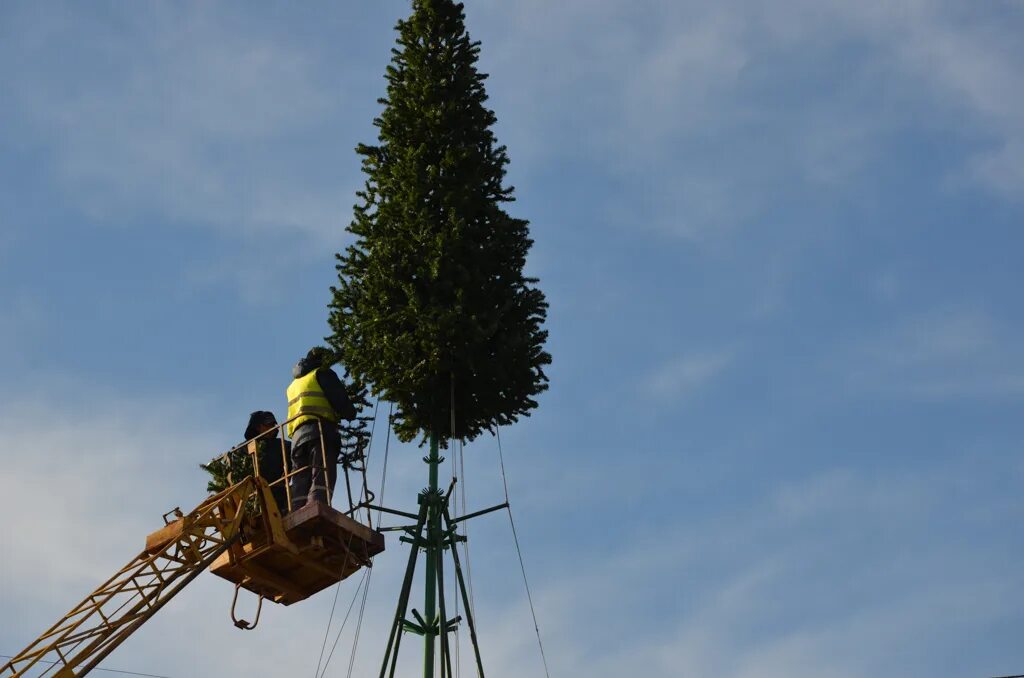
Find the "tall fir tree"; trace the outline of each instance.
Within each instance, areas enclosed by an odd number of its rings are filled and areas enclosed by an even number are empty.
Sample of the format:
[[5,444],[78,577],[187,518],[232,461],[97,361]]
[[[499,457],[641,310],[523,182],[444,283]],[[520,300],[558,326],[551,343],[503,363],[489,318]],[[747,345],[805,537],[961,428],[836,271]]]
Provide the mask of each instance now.
[[387,90],[381,115],[373,121],[379,129],[377,145],[358,145],[366,180],[349,229],[356,239],[338,258],[339,284],[332,288],[330,344],[359,383],[371,384],[374,392],[396,404],[395,431],[402,441],[434,435],[443,443],[452,436],[469,441],[495,425],[511,424],[537,406],[535,397],[548,387],[544,368],[552,360],[544,348],[547,303],[534,278],[524,277],[523,270],[531,244],[527,221],[509,216],[502,204],[514,201],[512,187],[504,185],[508,156],[491,131],[497,117],[486,106],[485,75],[476,69],[481,43],[472,41],[465,30],[463,4],[445,0],[414,0],[411,17],[397,23],[398,41],[386,72]]

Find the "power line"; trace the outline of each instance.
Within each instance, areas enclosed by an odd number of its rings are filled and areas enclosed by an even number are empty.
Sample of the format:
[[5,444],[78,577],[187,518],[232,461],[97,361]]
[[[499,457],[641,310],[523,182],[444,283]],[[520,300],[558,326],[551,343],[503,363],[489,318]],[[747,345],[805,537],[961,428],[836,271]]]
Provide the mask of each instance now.
[[[168,678],[170,677],[154,674],[144,673],[99,667],[92,670],[138,676],[142,676],[148,678]],[[39,663],[54,665],[58,663],[58,662],[39,660]],[[14,657],[9,655],[0,654],[0,658],[9,659],[14,659]]]

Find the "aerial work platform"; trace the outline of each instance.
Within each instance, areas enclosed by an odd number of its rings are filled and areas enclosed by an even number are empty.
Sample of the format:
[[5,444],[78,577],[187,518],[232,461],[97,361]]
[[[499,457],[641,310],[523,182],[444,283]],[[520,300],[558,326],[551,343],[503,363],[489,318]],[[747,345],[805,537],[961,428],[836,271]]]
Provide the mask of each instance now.
[[283,543],[276,539],[269,539],[267,533],[261,533],[244,543],[237,543],[219,556],[210,567],[211,572],[269,600],[286,605],[300,601],[346,578],[361,568],[370,566],[372,557],[384,551],[384,536],[325,504],[311,503],[286,515],[281,522],[287,542]]
[[[348,513],[336,510],[328,503],[310,502],[282,516],[278,502],[291,503],[290,479],[298,473],[309,472],[310,467],[292,468],[284,442],[280,446],[281,462],[284,472],[269,479],[261,475],[261,452],[254,439],[240,445],[219,458],[224,468],[250,480],[251,487],[238,495],[227,512],[242,516],[236,538],[226,544],[209,566],[212,573],[268,600],[285,605],[293,604],[347,578],[363,567],[372,567],[372,558],[384,550],[384,535],[350,517],[364,504],[357,505],[350,499]],[[180,535],[188,517],[180,515],[147,538],[146,550],[152,554]],[[276,441],[284,441],[285,424],[277,427],[271,454],[277,454]],[[328,461],[325,457],[317,461],[327,467]],[[349,487],[346,468],[345,487]],[[328,502],[333,498],[328,491]]]
[[[254,511],[240,537],[211,564],[211,572],[271,601],[287,605],[303,600],[357,572],[360,568],[372,566],[372,558],[384,550],[384,535],[353,519],[358,507],[353,500],[348,478],[348,466],[345,466],[345,486],[349,488],[349,510],[347,514],[337,510],[328,503],[311,502],[282,516],[278,502],[292,503],[290,479],[298,473],[309,472],[310,467],[293,468],[284,442],[286,423],[277,427],[273,440],[282,442],[271,447],[269,454],[280,454],[281,467],[285,470],[279,477],[263,478],[261,471],[261,453],[254,439],[243,444],[247,463],[239,465],[243,474],[250,469],[263,486],[260,510]],[[327,467],[335,462],[324,457],[313,462]],[[223,457],[231,465],[233,452],[243,450],[240,446]],[[321,437],[321,453],[327,453]],[[334,499],[328,490],[328,502]]]
[[[263,598],[290,606],[372,565],[372,558],[384,550],[384,535],[354,518],[362,508],[369,524],[370,493],[361,501],[352,492],[348,476],[350,466],[365,474],[360,450],[346,459],[344,485],[348,499],[348,512],[337,511],[327,503],[310,502],[283,517],[278,506],[291,504],[290,478],[313,467],[291,468],[281,424],[274,446],[263,445],[263,462],[280,451],[283,471],[268,478],[261,471],[260,447],[254,438],[218,458],[216,470],[224,472],[219,487],[207,487],[212,494],[187,513],[177,508],[164,515],[165,525],[148,536],[143,550],[19,653],[0,666],[0,676],[15,678],[78,678],[97,668],[100,662],[207,568],[237,586],[230,616],[239,629],[255,628]],[[242,587],[261,596],[253,622],[235,617],[235,605]],[[318,459],[325,469],[335,460]]]

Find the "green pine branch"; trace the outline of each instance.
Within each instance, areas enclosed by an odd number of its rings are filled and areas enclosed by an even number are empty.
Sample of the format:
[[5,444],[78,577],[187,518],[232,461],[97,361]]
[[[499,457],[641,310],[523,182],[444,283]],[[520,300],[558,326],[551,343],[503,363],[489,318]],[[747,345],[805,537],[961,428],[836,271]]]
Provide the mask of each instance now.
[[395,431],[404,442],[434,432],[444,441],[452,435],[452,395],[454,390],[455,437],[470,440],[489,428],[514,422],[537,406],[536,397],[548,387],[544,368],[552,360],[544,348],[547,303],[535,280],[522,274],[531,242],[527,221],[510,216],[502,205],[513,201],[513,187],[505,185],[507,151],[494,137],[495,113],[486,107],[485,75],[476,69],[481,44],[471,40],[465,28],[463,5],[446,0],[414,0],[412,16],[397,23],[398,39],[385,75],[387,90],[380,116],[373,121],[378,130],[378,143],[357,146],[366,180],[348,230],[355,241],[337,256],[338,283],[332,290],[329,342],[357,381],[396,404]]

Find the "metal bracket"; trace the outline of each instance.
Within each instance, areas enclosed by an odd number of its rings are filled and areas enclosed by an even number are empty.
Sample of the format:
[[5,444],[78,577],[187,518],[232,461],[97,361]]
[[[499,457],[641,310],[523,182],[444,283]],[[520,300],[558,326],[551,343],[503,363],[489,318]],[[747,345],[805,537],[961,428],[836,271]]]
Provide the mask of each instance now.
[[[440,620],[436,619],[431,622],[426,621],[416,609],[412,609],[411,612],[418,623],[407,620],[403,620],[403,629],[421,636],[431,635],[435,636],[439,634],[438,626]],[[446,624],[446,631],[450,631]]]
[[179,506],[163,514],[163,519],[166,525],[170,524],[175,521],[168,520],[168,516],[173,514],[176,520],[182,518],[183,514]]
[[254,630],[259,621],[263,599],[263,595],[259,594],[258,599],[258,603],[255,620],[251,623],[243,619],[237,618],[235,611],[238,599],[238,594],[243,583],[236,584],[234,596],[231,609],[231,617],[233,622],[236,627],[242,630]]
[[508,501],[503,503],[489,508],[460,516],[451,520],[452,525],[467,520],[509,507]]

